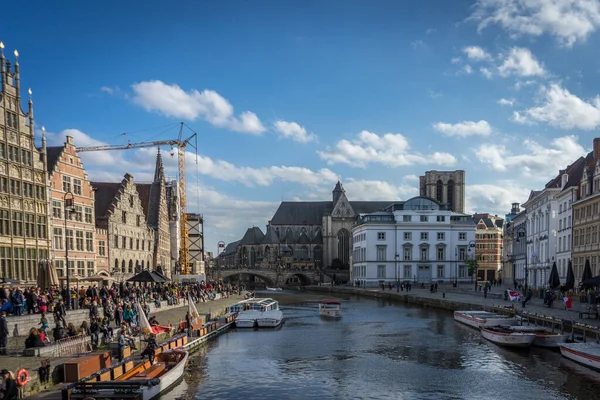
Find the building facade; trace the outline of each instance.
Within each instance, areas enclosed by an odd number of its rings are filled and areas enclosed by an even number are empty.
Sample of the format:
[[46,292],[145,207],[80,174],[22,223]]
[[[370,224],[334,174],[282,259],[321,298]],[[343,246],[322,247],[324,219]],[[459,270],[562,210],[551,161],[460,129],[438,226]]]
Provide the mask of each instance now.
[[459,213],[465,213],[465,188],[466,184],[465,175],[465,171],[461,170],[451,171],[434,171],[426,171],[424,176],[420,176],[420,196],[424,196],[432,198],[440,202],[448,205],[449,210]]
[[576,280],[576,283],[580,282],[586,262],[589,262],[593,276],[597,276],[600,272],[599,266],[600,260],[600,138],[595,138],[593,142],[593,150],[586,164],[581,177],[577,200],[573,202],[572,206],[573,220],[573,236],[572,253],[573,267]]
[[189,257],[188,259],[191,266],[190,270],[192,274],[197,274],[201,275],[205,273],[204,244],[203,217],[201,214],[195,214],[187,213]]
[[95,210],[97,227],[107,231],[108,242],[107,251],[111,273],[116,275],[120,281],[132,275],[137,271],[150,268],[154,265],[153,257],[154,253],[154,230],[146,225],[146,216],[139,193],[132,175],[126,174],[121,183],[112,183],[92,182],[96,195]]
[[477,279],[483,281],[493,281],[502,278],[502,270],[503,230],[504,220],[494,215],[487,214],[473,214],[473,220],[476,225],[475,252],[478,267],[477,274]]
[[110,275],[111,270],[110,268],[108,254],[108,242],[107,229],[96,228],[94,238],[95,238],[96,260],[96,269],[98,274],[107,276]]
[[[68,246],[69,269],[71,276],[88,277],[96,274],[96,257],[95,236],[96,230],[95,225],[94,204],[95,194],[76,149],[71,136],[67,136],[63,146],[47,147],[46,151],[49,176],[50,181],[51,221],[50,226],[52,234],[52,256],[58,277],[66,276],[66,246]],[[73,205],[71,209],[65,206],[65,202],[72,199]]]
[[0,49],[1,86],[0,99],[0,272],[0,277],[31,281],[36,280],[38,264],[41,260],[49,260],[51,247],[49,225],[49,201],[47,169],[45,164],[44,145],[41,149],[35,148],[33,102],[29,99],[27,113],[22,110],[21,102],[20,69],[18,61],[18,54],[15,50],[16,61],[13,68]]
[[458,214],[449,210],[448,205],[427,197],[419,196],[403,202],[394,203],[384,210],[371,213],[366,213],[358,217],[352,231],[353,239],[353,249],[351,279],[367,285],[378,285],[382,283],[401,281],[410,281],[422,283],[445,282],[469,282],[470,278],[466,260],[470,243],[475,241],[475,225],[470,215]]
[[179,199],[179,183],[175,180],[167,181],[166,190],[166,195],[168,211],[169,221],[170,245],[171,269],[172,274],[176,274],[175,267],[180,257],[181,231],[181,227],[180,222],[181,218],[181,209]]
[[511,218],[510,226],[512,231],[513,242],[512,243],[512,253],[509,254],[512,264],[514,281],[516,281],[518,285],[525,286],[529,275],[529,259],[531,255],[529,239],[527,233],[527,229],[528,219],[526,210],[522,210]]

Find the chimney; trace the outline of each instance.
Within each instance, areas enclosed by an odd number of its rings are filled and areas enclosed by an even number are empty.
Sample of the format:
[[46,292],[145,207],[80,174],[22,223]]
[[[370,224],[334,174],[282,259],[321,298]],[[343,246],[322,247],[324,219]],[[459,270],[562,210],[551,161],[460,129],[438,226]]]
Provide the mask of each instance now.
[[594,160],[596,160],[600,158],[600,138],[594,138],[593,145],[593,156]]
[[569,176],[567,173],[563,173],[561,177],[561,189],[565,189],[564,188],[568,182]]

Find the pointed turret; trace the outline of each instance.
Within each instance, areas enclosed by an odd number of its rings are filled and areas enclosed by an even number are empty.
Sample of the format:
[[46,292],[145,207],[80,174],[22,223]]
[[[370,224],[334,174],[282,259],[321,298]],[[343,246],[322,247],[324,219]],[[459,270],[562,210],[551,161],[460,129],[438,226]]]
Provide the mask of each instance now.
[[345,194],[345,190],[344,190],[342,185],[339,179],[333,191],[332,192],[333,205],[335,206],[342,195],[343,194]]
[[153,182],[160,182],[164,177],[164,167],[162,157],[160,150],[160,148],[158,148],[158,152],[157,153],[155,169],[154,178]]
[[148,226],[156,229],[158,228],[160,208],[161,196],[161,191],[164,180],[164,170],[162,158],[160,151],[160,149],[158,149],[156,160],[154,177],[153,182],[150,187],[149,201],[148,204],[147,217]]

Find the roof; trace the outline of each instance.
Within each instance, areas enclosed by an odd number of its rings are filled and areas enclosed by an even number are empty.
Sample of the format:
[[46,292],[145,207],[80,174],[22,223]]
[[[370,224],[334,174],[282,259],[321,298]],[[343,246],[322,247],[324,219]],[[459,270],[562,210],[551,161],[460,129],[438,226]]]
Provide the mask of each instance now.
[[265,235],[263,233],[260,228],[256,227],[251,227],[253,228],[248,228],[242,239],[240,240],[239,245],[247,245],[262,244]]
[[64,146],[54,146],[50,147],[47,147],[46,150],[47,157],[48,171],[49,173],[53,173],[57,163],[64,149]]
[[316,244],[321,245],[323,244],[323,240],[322,235],[320,230],[318,230],[314,236],[312,242],[312,244]]
[[[271,225],[322,225],[322,220],[323,216],[330,214],[334,206],[332,201],[321,201],[289,202],[285,201],[281,203],[271,221]],[[374,212],[385,208],[394,203],[394,201],[349,201],[350,205],[356,214]]]
[[152,184],[136,184],[136,187],[140,201],[142,206],[143,212],[146,218],[147,224],[153,226],[150,224],[149,207]]
[[165,180],[163,163],[161,154],[159,148],[156,159],[155,172],[153,182],[150,186],[148,207],[146,211],[147,223],[150,227],[157,229],[159,224],[160,204],[162,199],[161,196],[161,190]]
[[276,231],[270,226],[267,227],[267,232],[264,237],[262,243],[265,244],[278,244],[281,242],[278,236]]
[[309,244],[312,242],[304,230],[299,236],[297,240],[297,243],[300,244]]
[[89,182],[95,191],[95,216],[96,220],[106,216],[109,208],[113,201],[117,196],[119,190],[122,184],[121,182],[117,183],[111,182]]
[[241,241],[242,240],[237,240],[239,241],[232,242],[226,245],[226,246],[221,255],[226,255],[235,253],[238,245]]
[[572,165],[571,171],[569,171],[569,177],[568,181],[563,190],[575,186],[579,186],[581,178],[583,174],[585,167],[589,162],[593,161],[593,152],[589,152],[585,158],[581,157],[576,161]]

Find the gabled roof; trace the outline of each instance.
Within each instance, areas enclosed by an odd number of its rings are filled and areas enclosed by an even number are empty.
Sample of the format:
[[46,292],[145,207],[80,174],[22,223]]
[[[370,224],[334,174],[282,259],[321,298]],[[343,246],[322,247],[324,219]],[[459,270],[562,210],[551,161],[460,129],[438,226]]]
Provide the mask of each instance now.
[[51,147],[47,147],[46,150],[47,157],[48,171],[51,175],[53,173],[56,166],[64,149],[64,146],[53,146]]
[[310,239],[306,233],[302,231],[297,240],[298,245],[299,244],[310,244]]
[[282,240],[282,243],[285,243],[286,245],[295,244],[296,241],[291,230],[288,230],[286,234]]
[[569,172],[569,177],[568,181],[563,190],[575,186],[579,186],[581,178],[586,165],[593,160],[593,152],[589,152],[585,158],[581,157],[576,161],[572,164],[571,169]]
[[265,244],[278,244],[281,242],[278,236],[276,231],[270,226],[267,227],[267,232],[264,237],[262,243]]
[[224,250],[221,254],[223,255],[227,255],[235,253],[237,249],[238,244],[240,244],[241,240],[237,240],[239,241],[232,242],[226,245],[225,249]]
[[260,228],[256,227],[251,227],[253,228],[248,228],[245,234],[241,240],[239,244],[240,245],[247,245],[262,244],[263,238],[264,240],[264,235]]
[[149,211],[149,207],[151,192],[151,184],[136,184],[136,187],[143,211],[147,224],[152,226],[150,223]]
[[323,244],[323,240],[322,235],[320,230],[315,234],[314,238],[313,236],[312,244],[317,244],[321,245]]
[[122,182],[117,183],[109,182],[89,182],[95,191],[95,216],[96,220],[100,219],[106,216],[111,205],[113,201],[117,196],[120,188],[121,188]]
[[[271,221],[271,225],[322,225],[322,219],[324,215],[330,214],[334,206],[332,201],[298,202],[287,202],[285,201],[281,203]],[[349,201],[350,205],[356,214],[374,212],[385,208],[394,203],[394,201]]]

